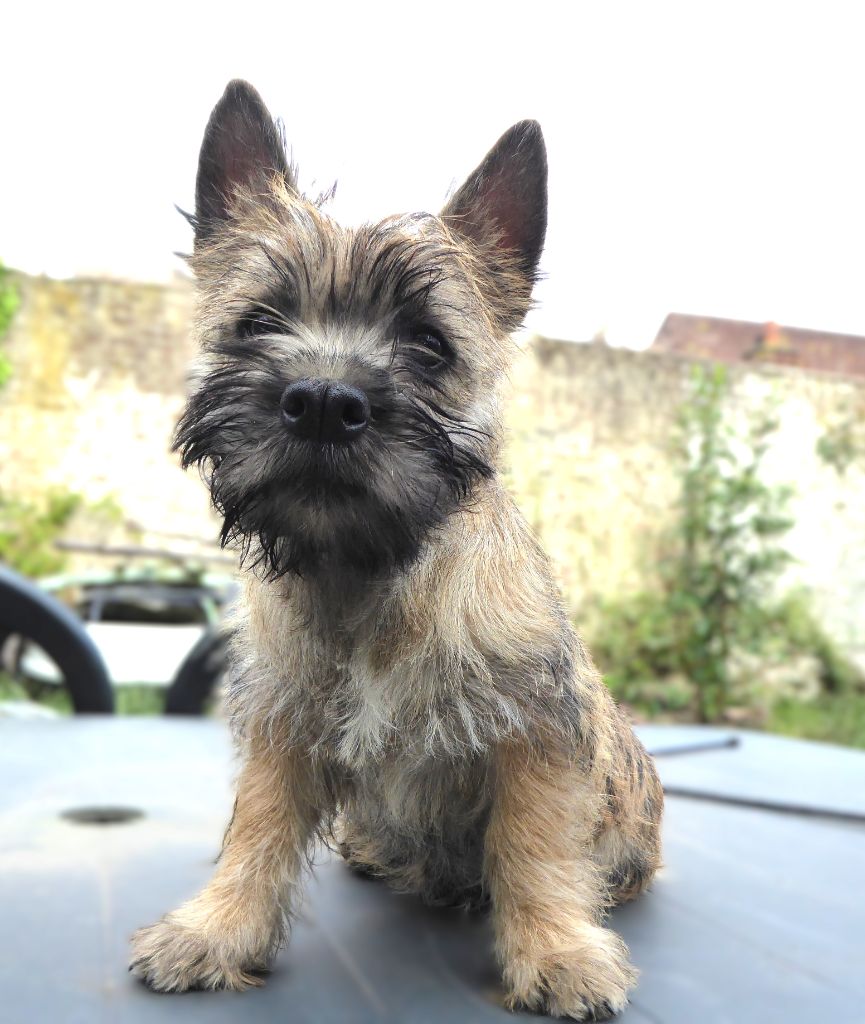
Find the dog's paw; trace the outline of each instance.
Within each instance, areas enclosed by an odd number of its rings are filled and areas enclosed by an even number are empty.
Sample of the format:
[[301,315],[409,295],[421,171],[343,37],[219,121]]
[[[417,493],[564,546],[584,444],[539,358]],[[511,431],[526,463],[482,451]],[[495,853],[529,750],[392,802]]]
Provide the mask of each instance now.
[[505,967],[504,976],[508,990],[506,1002],[510,1009],[524,1008],[580,1021],[604,1021],[619,1013],[627,1005],[629,992],[636,982],[637,972],[629,962],[627,946],[615,933],[600,927],[591,926],[580,932],[576,939],[550,951],[515,956]]
[[239,990],[263,984],[263,980],[253,972],[266,970],[266,957],[241,957],[229,941],[215,939],[206,932],[183,925],[168,915],[154,925],[138,930],[131,939],[132,952],[129,969],[151,988],[161,992],[179,992],[191,989],[222,989]]

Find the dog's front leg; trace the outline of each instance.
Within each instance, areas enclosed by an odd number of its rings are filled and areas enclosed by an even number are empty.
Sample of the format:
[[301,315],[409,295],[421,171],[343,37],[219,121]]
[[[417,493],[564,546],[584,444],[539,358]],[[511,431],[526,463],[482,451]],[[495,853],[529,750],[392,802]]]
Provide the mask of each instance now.
[[282,939],[292,889],[296,887],[310,843],[323,811],[325,787],[307,755],[297,750],[285,750],[263,736],[248,742],[238,783],[235,809],[214,877],[198,895],[150,927],[139,930],[132,938],[131,969],[158,991],[180,991],[192,988],[218,988],[241,989],[261,982],[252,972],[265,968]]
[[625,944],[615,933],[603,927],[604,892],[601,878],[590,856],[593,832],[604,800],[594,777],[582,771],[566,754],[531,746],[527,741],[503,744],[496,757],[493,805],[485,846],[485,873],[493,904],[497,953],[502,964],[509,1006],[522,1006],[580,1020],[605,1019],[623,1008],[636,978]]

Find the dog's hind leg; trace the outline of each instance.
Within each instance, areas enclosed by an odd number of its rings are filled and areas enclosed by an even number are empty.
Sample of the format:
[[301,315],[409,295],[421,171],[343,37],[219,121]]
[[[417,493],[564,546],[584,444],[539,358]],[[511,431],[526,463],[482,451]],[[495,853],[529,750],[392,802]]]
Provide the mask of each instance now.
[[663,792],[653,760],[636,738],[624,735],[619,744],[625,767],[624,773],[609,775],[606,781],[606,808],[602,823],[594,842],[593,857],[604,877],[610,905],[617,905],[635,898],[649,886],[661,863],[661,820],[663,805]]

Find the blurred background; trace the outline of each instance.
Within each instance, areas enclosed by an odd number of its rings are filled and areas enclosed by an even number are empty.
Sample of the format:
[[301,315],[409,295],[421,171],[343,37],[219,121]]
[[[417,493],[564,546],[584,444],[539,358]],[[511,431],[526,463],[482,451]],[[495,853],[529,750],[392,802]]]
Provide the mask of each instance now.
[[[860,112],[865,86],[858,4],[771,4],[437,5],[366,4],[315,10],[255,3],[198,7],[153,3],[138,11],[84,3],[51,12],[17,7],[4,44],[0,221],[0,561],[73,609],[106,662],[119,712],[159,713],[183,665],[206,650],[205,690],[219,678],[219,658],[207,647],[233,594],[233,558],[219,549],[205,487],[168,450],[193,353],[188,334],[194,291],[179,253],[191,249],[190,230],[173,205],[192,210],[197,153],[208,114],[230,77],[250,79],[284,125],[307,192],[338,185],[331,212],[349,224],[403,210],[437,209],[504,129],[523,116],[541,120],[550,153],[550,226],[536,308],[529,317],[513,379],[507,473],[516,497],[556,563],[568,605],[615,693],[637,720],[727,723],[865,747],[865,288],[865,163]],[[0,715],[64,714],[73,706],[56,666],[35,646],[7,628],[2,636]]]

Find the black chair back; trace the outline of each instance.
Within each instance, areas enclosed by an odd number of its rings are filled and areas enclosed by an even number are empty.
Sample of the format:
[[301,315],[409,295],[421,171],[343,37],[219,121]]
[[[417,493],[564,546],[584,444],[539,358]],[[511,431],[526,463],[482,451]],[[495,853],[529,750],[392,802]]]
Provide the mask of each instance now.
[[39,645],[58,667],[71,697],[75,713],[112,713],[114,709],[113,691],[105,663],[99,651],[75,615],[61,603],[6,566],[0,565],[0,636],[21,635]]

